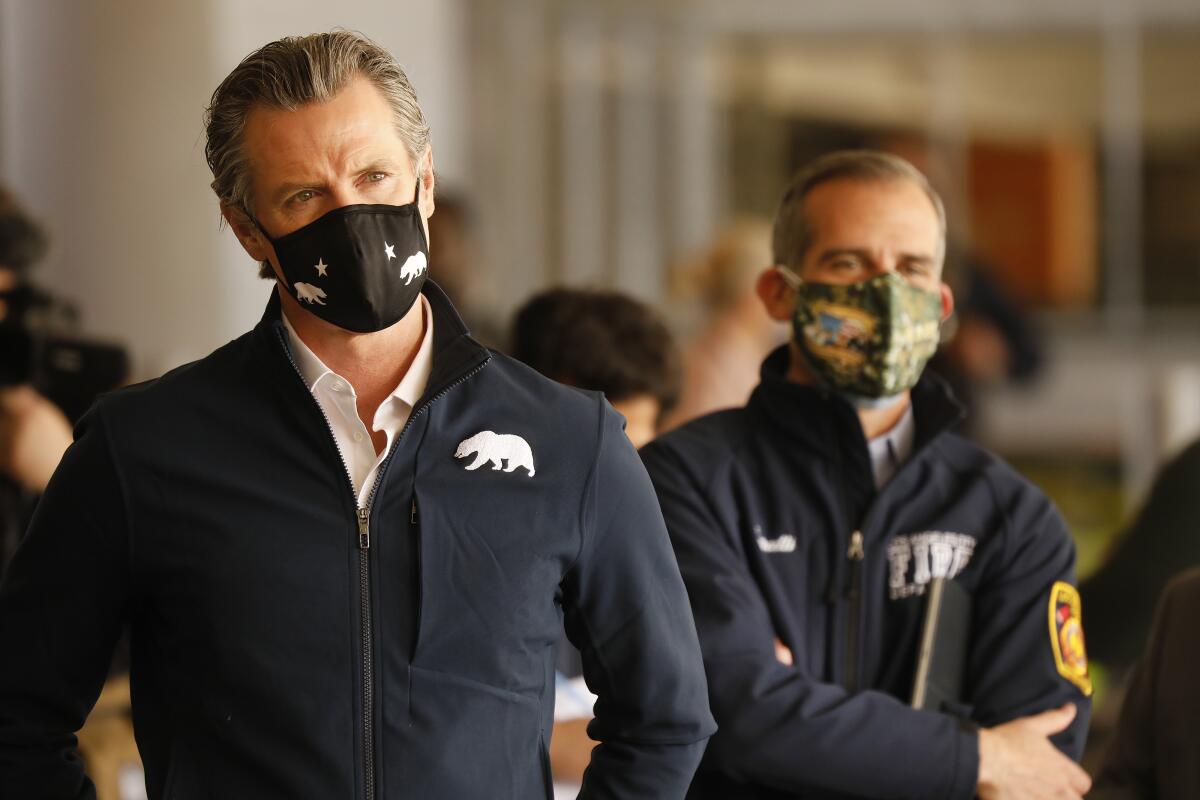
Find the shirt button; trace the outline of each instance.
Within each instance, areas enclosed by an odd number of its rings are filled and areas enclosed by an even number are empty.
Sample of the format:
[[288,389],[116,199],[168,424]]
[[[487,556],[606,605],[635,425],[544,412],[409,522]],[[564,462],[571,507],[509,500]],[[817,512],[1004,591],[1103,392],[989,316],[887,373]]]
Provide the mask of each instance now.
[[332,388],[335,391],[339,392],[344,391],[345,385],[342,381],[338,380],[333,383]]
[[363,433],[360,431],[356,431],[354,434],[354,439],[357,443],[363,441],[364,437]]

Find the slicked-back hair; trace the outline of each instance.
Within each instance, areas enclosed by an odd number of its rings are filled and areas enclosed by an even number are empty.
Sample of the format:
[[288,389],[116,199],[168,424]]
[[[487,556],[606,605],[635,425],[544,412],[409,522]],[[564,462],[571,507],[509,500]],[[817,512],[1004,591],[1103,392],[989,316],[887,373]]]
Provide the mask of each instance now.
[[420,161],[429,145],[429,129],[410,81],[394,57],[382,47],[359,33],[340,30],[297,37],[288,37],[269,43],[245,57],[215,90],[205,114],[206,158],[213,176],[212,187],[221,203],[252,213],[250,198],[251,173],[243,147],[245,123],[250,110],[258,106],[292,111],[306,104],[327,102],[359,75],[373,82],[393,109],[396,129],[419,176]]
[[924,191],[937,214],[941,238],[937,256],[939,263],[945,258],[946,214],[942,200],[924,175],[907,161],[895,155],[873,150],[844,150],[827,154],[811,162],[796,173],[780,201],[774,224],[772,239],[773,258],[776,265],[795,269],[803,260],[815,237],[815,233],[805,210],[805,199],[817,186],[837,180],[882,181],[911,181]]

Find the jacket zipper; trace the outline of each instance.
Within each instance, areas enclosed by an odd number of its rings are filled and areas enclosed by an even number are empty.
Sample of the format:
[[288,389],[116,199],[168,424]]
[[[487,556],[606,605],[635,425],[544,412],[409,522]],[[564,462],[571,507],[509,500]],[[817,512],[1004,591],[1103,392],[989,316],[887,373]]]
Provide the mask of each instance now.
[[370,496],[367,506],[357,508],[359,559],[360,626],[360,639],[363,685],[363,735],[364,781],[367,800],[375,800],[374,733],[373,641],[372,624],[369,549],[370,545]]
[[[365,505],[359,506],[350,471],[336,439],[332,425],[320,403],[313,399],[325,422],[342,464],[356,509],[359,556],[361,644],[363,687],[364,784],[366,800],[375,800],[374,723],[373,627],[372,622],[369,549],[370,545],[370,511],[376,491],[398,445],[417,417],[434,402],[483,369],[490,359],[490,355],[485,360],[414,409],[377,470]],[[278,334],[286,356],[311,398],[311,393],[295,360],[283,332],[279,330]],[[412,506],[412,521],[416,519],[415,494]],[[418,633],[419,637],[420,601],[418,594]]]
[[845,685],[849,692],[857,692],[859,648],[858,644],[859,634],[861,569],[865,557],[864,538],[860,530],[856,530],[851,534],[846,556],[849,562],[849,570],[846,597],[848,604],[845,677]]
[[[846,554],[849,568],[846,575],[846,583],[842,594],[847,603],[844,650],[845,658],[842,668],[844,684],[849,691],[854,691],[857,684],[859,594],[860,570],[863,554],[863,538],[861,530],[854,530],[849,539]],[[834,573],[830,576],[826,592],[826,601],[835,614],[841,599],[837,586],[839,571],[835,563]],[[845,467],[843,449],[841,440],[835,431],[832,439],[834,447],[838,476],[843,475]],[[839,483],[838,498],[845,524],[851,524],[852,514],[845,490]]]

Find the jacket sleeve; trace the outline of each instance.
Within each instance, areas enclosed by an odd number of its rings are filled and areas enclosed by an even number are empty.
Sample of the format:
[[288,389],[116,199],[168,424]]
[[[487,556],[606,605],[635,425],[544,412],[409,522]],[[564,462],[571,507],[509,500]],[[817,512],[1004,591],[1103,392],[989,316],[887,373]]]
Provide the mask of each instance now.
[[623,433],[621,418],[602,403],[599,453],[581,514],[583,538],[580,554],[564,582],[565,629],[569,639],[581,652],[585,682],[598,697],[588,735],[599,741],[584,776],[581,798],[683,798],[715,725],[709,712],[706,685],[693,620],[654,493],[635,451]]
[[[989,552],[978,553],[982,572],[974,596],[974,628],[968,662],[967,694],[973,707],[972,718],[985,728],[1072,702],[1077,706],[1077,715],[1069,728],[1051,739],[1059,749],[1078,762],[1082,755],[1091,708],[1089,677],[1074,674],[1067,664],[1086,660],[1081,625],[1086,617],[1074,589],[1075,547],[1058,512],[1041,493],[1013,472],[993,481],[998,510],[1004,515],[1005,535],[993,537],[986,545]],[[1066,602],[1073,594],[1074,609]],[[1072,625],[1080,636],[1072,638]]]
[[75,736],[100,693],[123,621],[129,575],[124,503],[102,425],[95,410],[77,427],[75,443],[68,449],[39,504],[28,531],[0,583],[0,751],[0,797],[34,797],[56,800],[96,797],[78,757]]
[[761,592],[738,546],[738,533],[725,527],[708,501],[709,494],[681,456],[660,440],[641,451],[658,495],[692,605],[704,659],[713,711],[720,728],[708,746],[712,765],[732,779],[799,795],[828,794],[897,798],[970,798],[975,792],[978,768],[977,731],[950,716],[915,710],[886,693],[870,691],[851,693],[838,685],[820,681],[801,664],[786,666],[775,658],[775,629]]

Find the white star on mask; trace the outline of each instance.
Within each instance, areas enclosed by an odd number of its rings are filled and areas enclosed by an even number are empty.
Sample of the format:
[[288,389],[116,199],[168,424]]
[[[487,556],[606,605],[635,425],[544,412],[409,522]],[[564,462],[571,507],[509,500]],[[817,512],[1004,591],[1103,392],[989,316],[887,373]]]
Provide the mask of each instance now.
[[318,262],[315,266],[319,276],[323,277],[327,276],[327,270],[328,266],[323,262],[323,258],[319,258]]
[[394,245],[388,244],[385,239],[385,249],[386,255],[389,260],[396,258],[394,251]]

